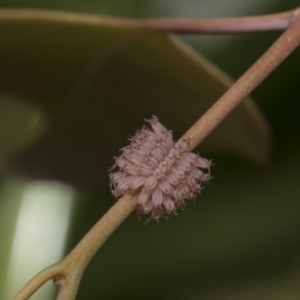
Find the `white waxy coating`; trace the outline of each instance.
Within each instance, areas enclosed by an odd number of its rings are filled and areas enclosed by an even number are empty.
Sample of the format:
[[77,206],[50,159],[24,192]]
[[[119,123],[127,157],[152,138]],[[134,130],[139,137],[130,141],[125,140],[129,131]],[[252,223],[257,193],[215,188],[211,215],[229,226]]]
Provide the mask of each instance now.
[[[194,153],[184,152],[190,145],[190,138],[184,137],[175,144],[172,137],[172,132],[166,129],[155,116],[149,120],[152,130],[145,128],[136,132],[136,135],[130,139],[130,145],[122,149],[123,151],[120,157],[116,158],[116,162],[113,168],[120,168],[117,172],[110,174],[111,185],[114,188],[113,193],[117,198],[129,192],[133,192],[140,189],[137,200],[138,204],[136,215],[140,217],[146,214],[151,214],[149,219],[158,221],[162,215],[171,216],[176,215],[176,209],[185,207],[187,200],[192,199],[201,191],[201,183],[209,181],[211,162]],[[199,168],[208,170],[208,172],[199,169]]]

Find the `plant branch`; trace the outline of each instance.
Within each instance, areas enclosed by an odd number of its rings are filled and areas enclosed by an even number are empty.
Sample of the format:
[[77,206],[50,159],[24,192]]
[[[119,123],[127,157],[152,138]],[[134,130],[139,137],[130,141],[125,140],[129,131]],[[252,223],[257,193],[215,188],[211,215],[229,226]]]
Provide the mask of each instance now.
[[247,96],[288,56],[300,45],[300,8],[293,13],[294,18],[291,22],[290,26],[262,56],[236,81],[231,87],[184,135],[189,137],[191,141],[189,151],[196,147],[217,127],[240,102]]
[[15,300],[23,300],[27,299],[31,296],[44,284],[51,279],[52,279],[61,275],[61,270],[57,264],[54,265],[49,267],[40,272],[27,283],[22,290],[20,290],[18,294],[12,299]]
[[81,240],[77,246],[73,249],[69,255],[60,262],[44,270],[35,276],[12,300],[23,300],[27,299],[31,296],[46,282],[53,278],[59,290],[57,300],[72,300],[75,298],[82,275],[87,265],[99,248],[116,229],[133,211],[136,207],[137,204],[135,195],[126,195],[118,200]]
[[79,243],[62,262],[64,266],[66,276],[61,280],[55,281],[59,288],[59,292],[57,300],[71,300],[75,298],[82,275],[86,267],[92,258],[101,246],[117,228],[134,210],[137,204],[136,198],[134,195],[128,194],[118,200],[116,204],[109,209],[108,211],[92,228],[83,238]]
[[294,10],[282,13],[258,16],[247,17],[231,18],[209,19],[200,19],[196,20],[186,19],[158,19],[143,21],[141,21],[141,26],[144,30],[168,33],[189,34],[215,34],[256,32],[260,32],[284,30],[288,28],[294,16]]
[[[281,36],[251,68],[215,103],[185,134],[191,141],[190,150],[194,149],[218,124],[249,94],[300,44],[300,9],[293,12],[279,14],[272,20],[274,16],[256,17],[248,18],[248,20],[255,20],[255,22],[250,21],[237,23],[244,25],[238,28],[258,28],[263,23],[256,27],[252,24],[259,24],[258,18],[264,18],[270,21],[263,31],[267,28],[288,28]],[[127,195],[118,200],[115,204],[94,226],[71,252],[68,256],[59,263],[46,269],[37,275],[15,296],[13,300],[23,300],[27,299],[40,287],[48,280],[53,279],[58,287],[58,293],[57,300],[73,300],[76,296],[81,278],[86,267],[99,248],[125,219],[133,212],[137,205],[137,201],[135,195]],[[234,27],[233,22],[227,29],[231,26],[231,33]],[[151,22],[148,22],[148,27],[144,27],[150,29]],[[151,30],[156,30],[154,25]],[[218,33],[214,29],[212,33]]]
[[70,265],[71,269],[76,263],[78,271],[83,271],[89,262],[95,254],[100,247],[116,229],[133,211],[136,207],[137,203],[135,195],[128,194],[118,200],[108,211],[92,228],[72,251],[65,259],[65,263]]

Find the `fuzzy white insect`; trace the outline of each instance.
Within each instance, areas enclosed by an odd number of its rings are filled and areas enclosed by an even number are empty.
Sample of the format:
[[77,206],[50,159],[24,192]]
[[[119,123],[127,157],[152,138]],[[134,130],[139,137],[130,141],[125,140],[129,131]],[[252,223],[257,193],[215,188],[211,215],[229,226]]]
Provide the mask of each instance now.
[[[176,214],[176,209],[179,208],[183,209],[186,205],[187,200],[193,199],[201,190],[201,183],[210,181],[210,171],[211,161],[205,159],[194,153],[185,152],[191,141],[186,137],[180,140],[175,144],[172,136],[172,132],[166,129],[159,121],[156,116],[147,121],[151,124],[152,130],[145,128],[136,132],[135,136],[130,139],[130,145],[122,149],[123,153],[115,159],[116,161],[112,169],[119,168],[119,171],[110,174],[110,178],[111,184],[114,188],[113,193],[117,198],[129,192],[134,192],[139,189],[138,200],[138,206],[136,212],[138,217],[151,213],[149,220],[154,220],[158,221],[163,215],[172,216]],[[207,169],[206,173],[198,168]]]

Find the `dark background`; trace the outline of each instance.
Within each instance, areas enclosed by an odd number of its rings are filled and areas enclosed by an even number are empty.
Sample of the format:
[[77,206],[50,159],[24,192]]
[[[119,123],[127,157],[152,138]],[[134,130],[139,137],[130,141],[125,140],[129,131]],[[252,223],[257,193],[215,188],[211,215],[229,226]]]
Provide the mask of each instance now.
[[[300,89],[300,53],[299,48],[251,94],[269,122],[272,130],[272,147],[270,161],[264,166],[253,165],[247,161],[224,154],[205,153],[206,157],[213,158],[215,165],[212,170],[213,180],[198,199],[176,217],[168,221],[163,220],[158,224],[154,223],[144,224],[131,217],[122,225],[97,254],[86,271],[76,299],[215,299],[298,299],[300,295],[299,235],[300,231],[300,186],[298,182],[300,177],[299,105]],[[1,1],[0,8],[38,8],[89,13],[130,18],[161,17],[223,17],[274,13],[295,8],[299,2],[282,0],[262,1],[221,0],[207,1],[139,1],[135,0],[117,1],[88,0],[84,1]],[[236,80],[270,45],[280,33],[256,33],[210,37],[187,36],[181,37]],[[114,202],[107,186],[102,184],[98,191],[77,185],[78,198],[68,242],[68,249],[72,248],[84,234]],[[3,181],[14,173],[8,168],[4,168]]]

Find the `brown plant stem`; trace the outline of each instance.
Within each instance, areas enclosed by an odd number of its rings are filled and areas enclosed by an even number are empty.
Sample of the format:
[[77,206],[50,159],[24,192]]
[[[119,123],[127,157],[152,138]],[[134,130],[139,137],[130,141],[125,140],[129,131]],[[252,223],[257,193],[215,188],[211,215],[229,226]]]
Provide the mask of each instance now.
[[[300,8],[292,12],[267,16],[246,18],[236,18],[237,22],[232,21],[227,28],[222,29],[218,20],[212,20],[211,24],[212,28],[210,32],[208,26],[209,20],[203,22],[202,30],[199,26],[197,33],[211,33],[240,32],[253,31],[257,29],[258,31],[275,30],[288,28],[281,36],[243,76],[191,127],[184,136],[188,136],[191,141],[189,150],[194,149],[216,126],[220,124],[225,117],[248,95],[300,44]],[[46,269],[34,277],[12,300],[23,300],[27,299],[47,281],[53,278],[58,287],[58,293],[57,300],[73,300],[76,296],[81,278],[86,267],[99,248],[122,222],[131,214],[136,207],[137,203],[135,195],[126,195],[117,201],[115,205],[105,214],[83,238],[67,257],[60,262]],[[176,32],[176,21],[170,21],[173,25],[168,28],[163,26],[163,21],[157,21],[156,26],[152,21],[144,22],[144,29],[171,32]],[[185,32],[179,23],[178,32]],[[260,20],[260,17],[266,22],[265,28]],[[237,31],[239,27],[242,31]],[[197,21],[199,25],[202,22]],[[192,28],[194,33],[196,29]]]
[[294,16],[294,10],[282,13],[258,16],[247,17],[231,18],[207,19],[193,19],[195,20],[187,19],[160,19],[141,21],[142,29],[152,31],[169,33],[188,34],[215,34],[257,32],[284,30],[288,28],[290,23]]
[[[128,194],[118,200],[108,211],[90,230],[79,243],[64,260],[64,264],[68,269],[76,272],[76,273],[81,275],[92,258],[101,246],[108,238],[127,217],[133,212],[136,207],[137,203],[135,195]],[[67,298],[58,298],[61,299],[69,299]]]
[[190,151],[196,147],[216,128],[235,107],[259,85],[278,65],[300,45],[300,9],[296,9],[293,14],[294,17],[290,26],[263,55],[250,67],[212,107],[188,130],[184,136],[188,136],[191,141],[190,148],[187,150]]
[[57,300],[71,300],[75,298],[82,275],[86,267],[99,248],[115,230],[133,211],[136,207],[136,200],[134,195],[126,195],[117,201],[83,238],[75,248],[71,252],[71,253],[60,262],[47,268],[38,274],[24,286],[24,287],[12,300],[23,300],[27,299],[31,296],[46,282],[53,278],[59,289]]
[[60,276],[61,272],[61,268],[56,264],[54,265],[49,267],[43,270],[34,277],[23,287],[13,299],[14,300],[23,300],[27,299],[31,296],[44,284],[51,279],[56,278],[54,277]]

